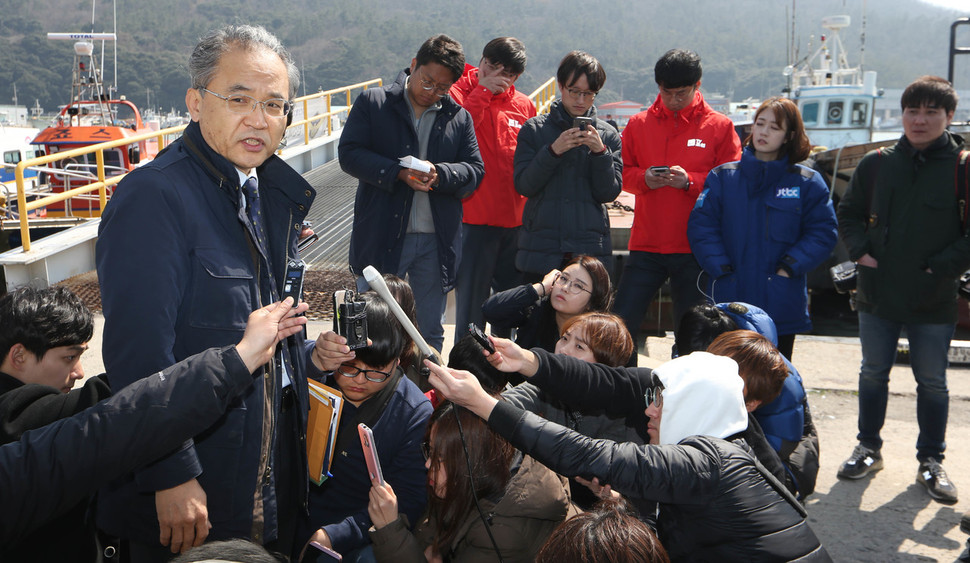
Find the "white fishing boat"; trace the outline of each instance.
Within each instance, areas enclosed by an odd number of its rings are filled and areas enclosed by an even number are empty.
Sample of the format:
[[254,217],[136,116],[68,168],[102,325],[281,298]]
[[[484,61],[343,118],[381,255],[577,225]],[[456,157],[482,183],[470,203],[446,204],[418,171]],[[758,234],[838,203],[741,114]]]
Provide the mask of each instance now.
[[848,56],[840,34],[852,23],[849,15],[823,17],[822,26],[828,31],[821,35],[818,47],[812,54],[786,67],[783,72],[789,79],[789,85],[786,91],[790,98],[797,102],[809,137],[813,145],[828,148],[835,148],[878,140],[873,138],[873,118],[875,101],[884,94],[876,85],[877,73],[872,70],[864,70],[861,62],[853,67],[848,61]]

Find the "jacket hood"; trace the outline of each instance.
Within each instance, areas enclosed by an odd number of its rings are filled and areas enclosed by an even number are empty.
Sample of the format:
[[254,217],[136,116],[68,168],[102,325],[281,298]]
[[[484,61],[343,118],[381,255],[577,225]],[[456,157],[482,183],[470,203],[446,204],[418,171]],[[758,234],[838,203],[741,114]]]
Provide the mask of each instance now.
[[776,185],[784,175],[794,167],[787,158],[773,161],[762,161],[757,158],[755,151],[752,147],[744,147],[741,160],[740,172],[747,181],[749,193],[755,193],[767,187]]
[[715,306],[729,316],[736,324],[738,329],[755,331],[768,339],[773,345],[777,346],[778,340],[776,325],[769,315],[762,309],[758,307],[747,303],[739,302],[732,302],[730,303],[720,303]]
[[565,487],[560,477],[531,457],[523,456],[518,471],[508,483],[504,497],[495,505],[493,512],[504,515],[555,520],[562,519],[566,513],[568,503]]
[[734,360],[704,352],[695,352],[670,361],[653,370],[663,385],[663,407],[659,438],[661,444],[676,444],[689,436],[700,435],[724,439],[747,429],[748,417],[743,396],[744,383],[738,374],[738,365]]
[[943,134],[926,148],[921,151],[914,148],[906,136],[902,135],[896,146],[901,150],[912,157],[921,159],[932,158],[947,158],[955,151],[960,151],[964,144],[964,139],[961,135],[945,130]]
[[[405,97],[406,95],[405,88],[407,80],[410,75],[410,68],[405,68],[398,75],[393,84],[386,87],[386,91],[389,97],[399,97],[401,102],[406,103]],[[441,112],[449,116],[457,112],[460,107],[451,97],[449,93],[439,99],[442,105]]]
[[659,93],[654,102],[647,110],[659,119],[674,119],[675,117],[681,121],[688,122],[697,110],[707,105],[705,100],[699,89],[697,89],[691,104],[682,110],[676,113],[669,110],[663,103]]
[[[549,116],[565,130],[573,126],[573,117],[568,113],[563,104],[561,99],[557,99],[550,104]],[[595,106],[591,106],[584,116],[592,118],[592,125],[595,129],[597,120]]]
[[[508,483],[502,497],[496,501],[487,499],[480,500],[484,512],[506,518],[525,518],[558,522],[565,518],[569,509],[569,502],[566,486],[562,478],[531,457],[518,453],[513,462],[513,466],[518,462],[518,470]],[[458,534],[453,549],[461,542],[471,528],[480,522],[480,515],[476,512],[469,514]]]
[[[473,88],[478,86],[479,80],[480,69],[470,64],[466,63],[464,73],[454,85],[458,87],[462,90],[467,90],[468,87]],[[493,94],[493,99],[506,100],[512,99],[517,92],[513,83],[507,90],[499,94]]]

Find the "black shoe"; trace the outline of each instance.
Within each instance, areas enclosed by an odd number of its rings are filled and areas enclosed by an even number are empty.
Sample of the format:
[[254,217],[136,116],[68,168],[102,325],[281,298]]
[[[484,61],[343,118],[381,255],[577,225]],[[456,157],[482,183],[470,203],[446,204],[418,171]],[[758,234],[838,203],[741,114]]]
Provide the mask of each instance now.
[[965,533],[970,534],[970,510],[969,510],[963,514],[961,520],[960,525],[960,529]]
[[837,476],[843,479],[859,479],[864,477],[870,473],[883,469],[883,461],[879,450],[872,450],[860,444],[855,447],[852,454],[840,467]]
[[941,464],[935,459],[930,457],[920,463],[916,481],[924,486],[932,498],[944,504],[954,504],[958,501],[956,488],[949,479]]

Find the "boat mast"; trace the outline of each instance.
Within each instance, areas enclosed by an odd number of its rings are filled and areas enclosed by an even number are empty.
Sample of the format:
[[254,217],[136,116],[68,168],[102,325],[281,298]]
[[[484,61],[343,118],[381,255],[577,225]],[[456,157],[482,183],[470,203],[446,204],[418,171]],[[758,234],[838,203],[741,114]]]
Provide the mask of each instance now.
[[72,89],[68,112],[72,122],[76,116],[80,125],[82,115],[87,111],[91,104],[81,104],[81,102],[90,101],[96,102],[102,125],[110,125],[112,121],[103,85],[101,70],[98,66],[93,44],[94,40],[115,40],[115,33],[48,33],[48,39],[55,40],[74,40],[74,63],[72,71]]

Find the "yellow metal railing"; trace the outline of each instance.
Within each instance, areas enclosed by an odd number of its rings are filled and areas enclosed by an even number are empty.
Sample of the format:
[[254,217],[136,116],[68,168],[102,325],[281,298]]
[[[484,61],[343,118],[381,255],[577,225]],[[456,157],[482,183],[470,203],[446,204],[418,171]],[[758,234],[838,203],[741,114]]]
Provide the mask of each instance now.
[[[156,138],[159,151],[166,145],[166,137],[172,138],[181,133],[185,125],[97,144],[23,160],[15,167],[15,180],[17,188],[17,201],[23,252],[29,252],[31,243],[29,232],[29,212],[53,204],[96,191],[98,192],[100,207],[93,215],[99,216],[107,201],[107,188],[119,183],[125,174],[106,177],[103,151]],[[43,166],[71,158],[87,155],[95,153],[97,181],[59,193],[38,198],[28,202],[24,172],[29,167]],[[293,103],[302,103],[305,118],[290,124],[288,128],[303,127],[304,143],[310,144],[310,124],[326,118],[328,136],[332,133],[332,116],[348,112],[352,102],[352,90],[382,85],[382,79],[374,79],[341,88],[319,92],[295,99]],[[327,111],[308,118],[310,100],[325,98]],[[345,93],[347,107],[333,111],[333,97]]]
[[[304,132],[304,143],[309,145],[311,123],[321,120],[326,119],[328,136],[332,134],[332,117],[344,113],[348,113],[352,102],[352,91],[359,88],[366,89],[371,86],[382,87],[382,79],[378,78],[344,87],[320,92],[295,99],[293,103],[302,103],[304,119],[292,123],[289,128],[303,126]],[[309,117],[309,101],[322,97],[326,97],[326,112]],[[332,110],[332,101],[333,97],[344,92],[346,96],[346,107],[335,111]]]
[[[155,139],[160,151],[165,145],[165,137],[180,133],[184,126],[178,126],[157,131],[65,151],[61,151],[48,155],[23,160],[15,167],[15,179],[17,187],[17,201],[23,252],[30,251],[28,215],[30,211],[69,199],[76,196],[98,191],[101,210],[107,202],[107,188],[120,182],[124,175],[113,176],[108,178],[105,173],[104,150],[125,146]],[[24,173],[26,168],[46,165],[71,158],[91,154],[95,153],[97,181],[89,184],[40,198],[27,202]],[[100,215],[100,210],[96,213]]]
[[548,113],[552,102],[557,98],[557,82],[555,77],[552,77],[536,89],[529,97],[536,106],[537,114],[541,114]]

